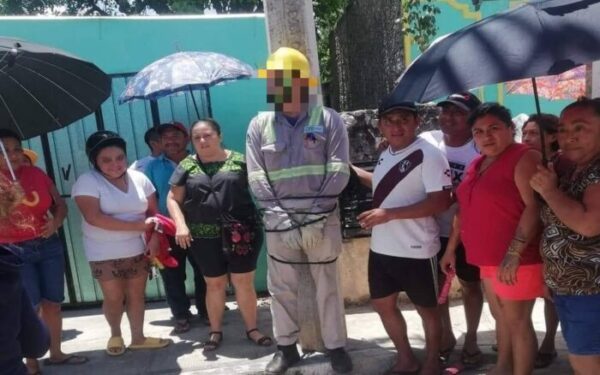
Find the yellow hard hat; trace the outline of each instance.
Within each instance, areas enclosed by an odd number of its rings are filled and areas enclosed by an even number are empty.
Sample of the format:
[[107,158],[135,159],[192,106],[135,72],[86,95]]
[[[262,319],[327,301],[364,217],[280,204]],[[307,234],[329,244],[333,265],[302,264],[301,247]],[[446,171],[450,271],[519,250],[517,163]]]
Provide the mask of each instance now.
[[292,71],[296,70],[300,72],[300,77],[310,79],[311,86],[316,85],[316,79],[311,76],[310,63],[303,53],[293,48],[285,47],[281,47],[268,57],[266,65],[266,69],[260,69],[258,72],[258,78],[267,78],[267,71],[272,70]]

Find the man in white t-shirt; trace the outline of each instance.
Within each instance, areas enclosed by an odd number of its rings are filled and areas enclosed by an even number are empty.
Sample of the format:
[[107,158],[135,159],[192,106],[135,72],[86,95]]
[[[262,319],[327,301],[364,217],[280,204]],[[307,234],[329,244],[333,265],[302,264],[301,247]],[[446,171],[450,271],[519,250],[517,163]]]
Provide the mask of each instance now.
[[148,164],[159,156],[163,151],[160,136],[157,125],[148,129],[144,135],[144,140],[151,152],[148,156],[144,157],[133,162],[129,168],[144,173],[146,168]]
[[[467,122],[468,115],[481,104],[480,100],[473,94],[466,92],[453,94],[437,104],[441,109],[439,120],[441,130],[437,130],[421,133],[420,136],[440,149],[448,159],[452,174],[454,190],[461,181],[468,166],[479,154],[473,141],[470,127]],[[479,272],[479,268],[466,262],[464,247],[460,243],[456,250],[456,263],[455,270],[462,287],[462,295],[467,325],[467,330],[460,361],[466,366],[474,366],[479,364],[483,357],[477,343],[477,332],[483,305],[483,297]],[[442,322],[442,337],[440,359],[446,363],[456,344],[456,340],[452,328],[448,306],[447,302],[440,306]],[[437,258],[442,259],[452,227],[453,218],[459,206],[455,202],[448,210],[436,216],[440,229],[441,250]]]
[[[373,188],[373,209],[359,215],[358,220],[362,228],[372,228],[371,250],[369,256],[368,275],[371,301],[398,352],[397,360],[390,372],[415,372],[421,369],[420,375],[440,374],[439,356],[441,333],[440,316],[437,308],[438,286],[437,254],[440,248],[439,229],[434,216],[446,210],[451,204],[451,180],[448,162],[437,148],[416,135],[419,119],[414,103],[397,102],[391,97],[386,97],[379,106],[379,129],[390,146],[381,153],[373,174],[355,168],[362,182],[371,180]],[[408,342],[406,324],[397,306],[397,299],[400,291],[406,292],[422,319],[425,332],[427,356],[421,367]]]

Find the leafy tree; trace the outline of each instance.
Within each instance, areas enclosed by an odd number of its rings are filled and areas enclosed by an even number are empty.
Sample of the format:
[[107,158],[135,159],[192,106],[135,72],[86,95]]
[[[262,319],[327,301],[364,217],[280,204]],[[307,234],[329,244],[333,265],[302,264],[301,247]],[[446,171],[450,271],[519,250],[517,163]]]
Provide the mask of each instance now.
[[401,0],[402,8],[402,20],[404,27],[403,32],[410,34],[422,53],[430,45],[431,39],[435,36],[437,32],[436,15],[440,14],[440,9],[435,5],[433,0]]

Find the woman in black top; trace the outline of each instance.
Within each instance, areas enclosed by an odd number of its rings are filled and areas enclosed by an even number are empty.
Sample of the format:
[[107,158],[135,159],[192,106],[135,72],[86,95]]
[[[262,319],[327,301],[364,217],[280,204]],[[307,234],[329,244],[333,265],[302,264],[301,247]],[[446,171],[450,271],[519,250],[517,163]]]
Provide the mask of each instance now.
[[219,345],[223,337],[221,330],[225,301],[225,293],[229,273],[236,292],[236,297],[247,331],[247,337],[258,345],[267,346],[272,344],[272,340],[257,330],[256,323],[257,319],[256,294],[254,287],[254,274],[263,239],[262,231],[258,224],[256,209],[252,201],[248,186],[246,165],[243,154],[222,148],[220,127],[217,122],[211,119],[197,121],[190,129],[191,139],[196,153],[182,160],[170,180],[171,190],[167,198],[168,210],[177,227],[176,241],[179,246],[190,249],[190,253],[200,267],[207,284],[207,292],[206,301],[211,328],[209,340],[204,344],[204,350],[215,350]]

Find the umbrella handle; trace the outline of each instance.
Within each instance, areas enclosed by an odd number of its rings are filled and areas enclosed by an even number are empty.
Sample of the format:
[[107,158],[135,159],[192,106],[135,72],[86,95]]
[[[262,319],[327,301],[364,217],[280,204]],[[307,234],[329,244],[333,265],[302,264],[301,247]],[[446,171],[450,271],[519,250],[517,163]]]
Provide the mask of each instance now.
[[6,163],[8,167],[13,181],[17,181],[13,168],[8,157],[8,155],[5,148],[4,144],[0,139],[0,147],[2,151],[2,153],[6,161]]
[[[548,161],[546,153],[545,140],[545,135],[542,127],[539,123],[538,126],[539,130],[541,147],[542,159],[542,165],[546,167]],[[541,114],[541,110],[538,93],[536,80],[535,77],[531,77],[534,96],[537,113],[539,115]]]

